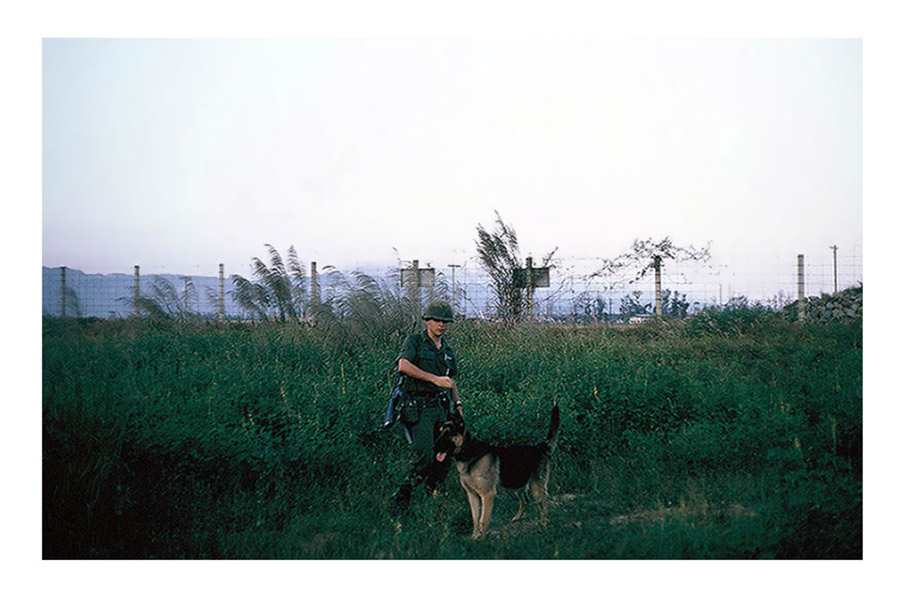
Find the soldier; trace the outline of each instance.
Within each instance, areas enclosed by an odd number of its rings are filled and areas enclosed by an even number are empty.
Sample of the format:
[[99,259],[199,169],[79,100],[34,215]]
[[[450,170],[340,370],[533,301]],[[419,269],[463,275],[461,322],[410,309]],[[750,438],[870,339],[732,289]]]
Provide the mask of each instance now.
[[403,342],[398,361],[399,372],[406,376],[404,384],[404,394],[412,405],[401,411],[401,422],[408,432],[413,454],[407,473],[395,496],[396,506],[402,510],[408,509],[412,488],[423,481],[429,492],[446,477],[448,464],[435,461],[433,454],[433,445],[438,427],[449,418],[451,407],[461,414],[462,409],[454,379],[457,373],[457,365],[453,351],[443,338],[449,324],[454,320],[452,309],[446,302],[437,301],[428,305],[423,316],[426,324],[425,332],[410,334]]

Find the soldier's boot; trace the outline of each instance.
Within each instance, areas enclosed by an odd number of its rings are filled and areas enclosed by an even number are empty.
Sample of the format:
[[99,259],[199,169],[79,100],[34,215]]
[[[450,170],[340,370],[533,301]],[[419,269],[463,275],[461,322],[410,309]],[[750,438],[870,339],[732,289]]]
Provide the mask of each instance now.
[[433,461],[429,466],[424,483],[426,490],[430,495],[437,495],[437,486],[445,480],[448,474],[450,465],[448,460],[444,463],[440,463]]
[[394,496],[394,507],[398,514],[404,514],[409,509],[412,487],[410,484],[406,483],[400,486]]

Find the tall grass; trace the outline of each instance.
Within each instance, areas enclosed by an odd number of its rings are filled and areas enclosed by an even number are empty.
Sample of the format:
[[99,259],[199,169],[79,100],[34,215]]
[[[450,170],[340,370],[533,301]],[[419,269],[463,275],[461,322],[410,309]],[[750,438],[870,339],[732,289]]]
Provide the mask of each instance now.
[[253,325],[45,319],[43,337],[43,549],[46,558],[861,558],[862,336],[860,323],[806,327],[769,317],[749,320],[738,328],[665,323],[635,327],[501,326],[477,322],[458,322],[448,336],[461,364],[459,382],[469,423],[479,436],[500,443],[543,439],[554,399],[562,408],[562,438],[553,460],[551,522],[545,530],[533,518],[510,525],[515,501],[500,497],[491,535],[480,543],[469,540],[470,523],[464,495],[452,474],[436,498],[414,497],[413,513],[399,522],[390,515],[390,500],[407,448],[397,432],[379,429],[399,341],[354,330],[353,343],[332,344],[333,333],[294,323]]

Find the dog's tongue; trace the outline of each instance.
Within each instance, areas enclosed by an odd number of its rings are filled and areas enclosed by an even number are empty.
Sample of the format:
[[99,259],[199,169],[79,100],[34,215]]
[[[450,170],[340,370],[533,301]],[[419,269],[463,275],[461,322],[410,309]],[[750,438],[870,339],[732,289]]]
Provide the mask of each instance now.
[[438,452],[435,457],[438,462],[443,462],[445,459],[447,455],[443,452]]

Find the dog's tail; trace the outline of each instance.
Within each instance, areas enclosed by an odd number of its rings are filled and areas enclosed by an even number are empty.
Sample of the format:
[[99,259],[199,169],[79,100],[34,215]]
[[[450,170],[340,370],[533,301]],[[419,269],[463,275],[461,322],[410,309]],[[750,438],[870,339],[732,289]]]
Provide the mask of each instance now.
[[547,441],[548,453],[552,453],[555,449],[557,445],[559,437],[560,421],[560,415],[558,406],[555,402],[551,414],[550,432],[549,432]]

